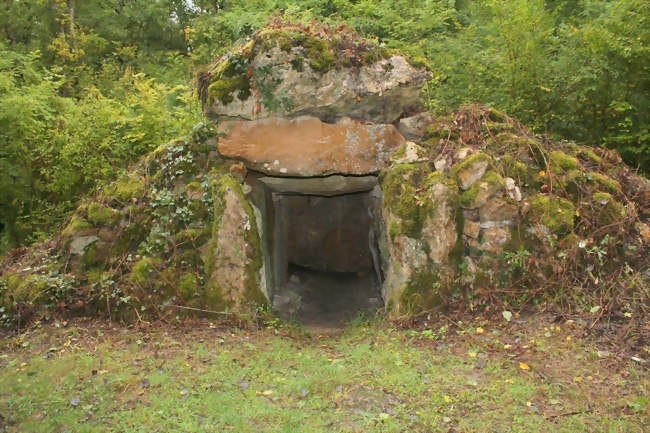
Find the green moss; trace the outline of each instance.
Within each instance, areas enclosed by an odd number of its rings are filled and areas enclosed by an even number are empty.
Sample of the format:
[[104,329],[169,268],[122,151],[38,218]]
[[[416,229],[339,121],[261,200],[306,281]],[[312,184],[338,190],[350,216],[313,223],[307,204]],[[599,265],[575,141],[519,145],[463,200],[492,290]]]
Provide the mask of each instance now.
[[400,229],[400,225],[396,220],[395,222],[394,220],[390,222],[389,229],[389,234],[392,241],[395,237],[399,235]]
[[577,156],[581,159],[592,162],[592,163],[599,164],[602,160],[602,158],[596,154],[593,150],[587,147],[583,146],[581,146],[577,152]]
[[431,267],[426,267],[425,269],[419,270],[413,273],[406,285],[402,290],[399,296],[399,305],[404,312],[412,314],[430,309],[439,304],[441,300],[439,291],[440,289],[440,282],[438,276],[438,272]]
[[291,60],[290,63],[293,69],[298,72],[303,72],[304,68],[304,64],[305,60],[303,56],[297,56]]
[[47,299],[47,293],[50,287],[46,277],[44,277],[39,274],[10,273],[3,278],[6,288],[2,304],[10,307],[17,304],[25,304],[33,306],[43,304]]
[[87,270],[92,269],[98,266],[101,262],[102,258],[98,251],[97,246],[97,242],[94,243],[87,247],[83,255],[82,260],[83,269]]
[[176,244],[179,245],[187,244],[188,245],[196,245],[198,246],[204,244],[209,238],[211,232],[208,228],[200,227],[193,228],[188,228],[181,231],[175,234],[174,239]]
[[199,285],[197,277],[194,273],[187,273],[181,277],[178,285],[179,291],[181,295],[185,301],[197,296],[200,295]]
[[329,71],[335,68],[336,64],[336,57],[329,43],[322,39],[314,37],[310,37],[305,40],[304,45],[306,56],[309,60],[311,69],[320,74],[324,74]]
[[451,170],[451,175],[457,179],[464,172],[468,170],[473,170],[475,164],[480,163],[484,161],[489,163],[493,160],[491,156],[484,153],[479,152],[471,155],[462,161],[454,165]]
[[62,232],[63,237],[71,237],[85,231],[94,228],[91,224],[84,219],[77,215],[74,215],[69,223]]
[[192,181],[186,185],[186,189],[191,192],[195,192],[201,190],[202,190],[201,184],[200,183],[196,181]]
[[586,177],[583,171],[576,169],[574,169],[567,172],[565,176],[560,179],[561,185],[572,197],[578,197],[586,184]]
[[513,158],[510,154],[506,154],[499,160],[499,165],[505,177],[510,177],[519,181],[520,184],[528,186],[528,185],[532,185],[534,176],[527,164]]
[[409,56],[407,59],[408,63],[412,66],[419,69],[423,68],[430,69],[430,65],[428,60],[425,57],[421,56]]
[[432,188],[431,187],[436,184],[442,184],[448,187],[453,190],[457,190],[458,186],[456,182],[450,177],[446,173],[438,171],[434,171],[426,176],[424,183],[428,188]]
[[567,234],[573,230],[574,224],[575,209],[572,203],[565,199],[554,196],[552,196],[538,194],[530,197],[530,213],[543,225],[549,229],[552,233],[562,236]]
[[115,186],[109,191],[108,196],[111,196],[122,202],[127,202],[134,198],[138,198],[144,195],[145,186],[143,181],[136,176],[131,176],[117,182]]
[[86,278],[88,283],[90,284],[94,284],[98,283],[104,279],[106,277],[110,278],[111,274],[107,272],[103,272],[102,270],[98,269],[90,269],[86,274]]
[[391,154],[391,160],[394,161],[398,160],[402,158],[406,155],[406,144],[403,144],[396,150]]
[[459,203],[462,208],[469,209],[474,209],[480,207],[489,197],[493,196],[504,188],[504,181],[500,175],[493,171],[487,171],[480,180],[476,182],[466,191],[461,194]]
[[234,101],[234,93],[237,92],[237,97],[242,101],[246,100],[251,94],[250,85],[250,81],[247,76],[244,74],[238,77],[218,80],[211,83],[208,89],[208,94],[209,102],[212,103],[216,100],[220,101],[224,105],[228,105]]
[[486,117],[493,122],[508,122],[509,119],[505,112],[497,109],[495,108],[489,108],[486,114]]
[[384,199],[388,210],[400,219],[398,232],[412,238],[418,238],[421,232],[424,220],[426,216],[426,207],[424,202],[418,197],[423,194],[416,192],[416,187],[421,186],[423,182],[424,174],[423,169],[416,165],[412,164],[398,164],[392,166],[382,179],[382,187],[384,194]]
[[551,168],[555,173],[560,172],[578,169],[579,165],[577,159],[561,151],[555,151],[550,152],[550,159],[549,164]]
[[159,260],[149,257],[145,257],[135,263],[129,275],[129,279],[130,281],[143,286],[151,285],[153,276],[155,272],[155,266],[159,265]]
[[586,176],[589,181],[596,184],[596,189],[612,194],[618,194],[621,190],[621,186],[619,182],[609,177],[596,172],[589,172]]
[[204,298],[208,306],[215,307],[224,307],[224,288],[218,286],[210,277],[214,273],[215,256],[218,252],[219,238],[219,230],[221,226],[223,214],[225,210],[225,196],[228,190],[233,192],[238,198],[250,222],[250,226],[241,230],[245,240],[246,248],[245,254],[247,259],[244,271],[244,286],[242,296],[243,300],[259,305],[266,303],[266,298],[259,286],[259,274],[263,264],[261,241],[257,228],[255,214],[243,191],[239,181],[229,174],[220,175],[214,180],[213,185],[214,220],[212,228],[212,235],[206,261],[206,273],[208,280],[204,290]]
[[484,126],[484,128],[489,130],[490,137],[487,139],[488,149],[498,154],[504,152],[509,152],[514,154],[518,154],[532,146],[534,142],[529,138],[521,135],[513,131],[513,126],[509,124],[493,123],[489,123]]
[[115,223],[119,220],[121,216],[118,212],[111,208],[106,207],[98,203],[94,202],[88,206],[88,219],[94,226],[105,225],[111,225]]
[[598,221],[602,226],[609,225],[622,221],[625,217],[627,212],[623,204],[613,199],[610,194],[602,192],[597,192],[593,194],[593,206],[596,211],[596,215],[599,221]]

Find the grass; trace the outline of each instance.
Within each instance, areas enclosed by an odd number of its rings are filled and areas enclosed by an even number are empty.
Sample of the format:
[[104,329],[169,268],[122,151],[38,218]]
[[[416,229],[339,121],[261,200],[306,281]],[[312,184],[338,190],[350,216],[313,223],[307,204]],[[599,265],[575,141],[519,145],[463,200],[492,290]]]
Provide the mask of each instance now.
[[78,320],[64,326],[61,322],[33,327],[30,331],[0,338],[0,432],[84,432],[105,431],[128,432],[450,432],[511,431],[515,432],[578,431],[641,432],[648,429],[648,371],[641,365],[614,355],[598,355],[599,341],[580,337],[583,330],[576,322],[553,323],[549,320],[533,317],[510,322],[477,319],[464,323],[445,321],[415,329],[400,329],[389,323],[356,323],[338,335],[311,335],[296,328],[244,329],[197,321],[182,326],[127,328],[105,322]]

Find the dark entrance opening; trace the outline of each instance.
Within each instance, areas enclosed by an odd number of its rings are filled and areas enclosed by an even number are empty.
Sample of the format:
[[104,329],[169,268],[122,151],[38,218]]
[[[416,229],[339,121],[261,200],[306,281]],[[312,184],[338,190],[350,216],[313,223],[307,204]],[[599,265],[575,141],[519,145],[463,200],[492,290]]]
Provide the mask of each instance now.
[[264,194],[258,193],[256,202],[264,201],[262,212],[267,291],[273,307],[281,317],[315,327],[339,327],[362,314],[370,316],[383,306],[375,231],[375,220],[371,188],[376,184],[376,178],[369,176],[365,178],[353,178],[332,190],[326,185],[333,180],[299,179],[261,178],[256,189],[262,189]]

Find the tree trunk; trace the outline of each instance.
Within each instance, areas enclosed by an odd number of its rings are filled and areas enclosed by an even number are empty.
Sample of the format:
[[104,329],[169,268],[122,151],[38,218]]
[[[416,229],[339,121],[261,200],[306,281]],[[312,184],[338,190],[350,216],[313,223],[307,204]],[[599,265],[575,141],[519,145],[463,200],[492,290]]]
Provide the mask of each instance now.
[[75,0],[68,0],[69,22],[69,32],[72,49],[73,52],[76,52],[76,48],[77,48],[76,44],[75,27]]

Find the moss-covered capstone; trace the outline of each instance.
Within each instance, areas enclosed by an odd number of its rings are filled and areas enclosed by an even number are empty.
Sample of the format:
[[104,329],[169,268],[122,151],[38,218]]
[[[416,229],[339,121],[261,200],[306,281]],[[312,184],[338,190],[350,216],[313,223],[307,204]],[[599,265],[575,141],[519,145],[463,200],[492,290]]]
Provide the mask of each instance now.
[[407,110],[420,105],[418,99],[420,88],[429,74],[403,56],[357,35],[351,29],[335,32],[326,31],[318,26],[305,27],[288,25],[270,27],[255,34],[251,40],[220,59],[200,79],[200,93],[206,115],[218,119],[232,118],[253,119],[275,116],[292,116],[306,113],[324,119],[347,116],[383,123],[391,123],[403,115]]

